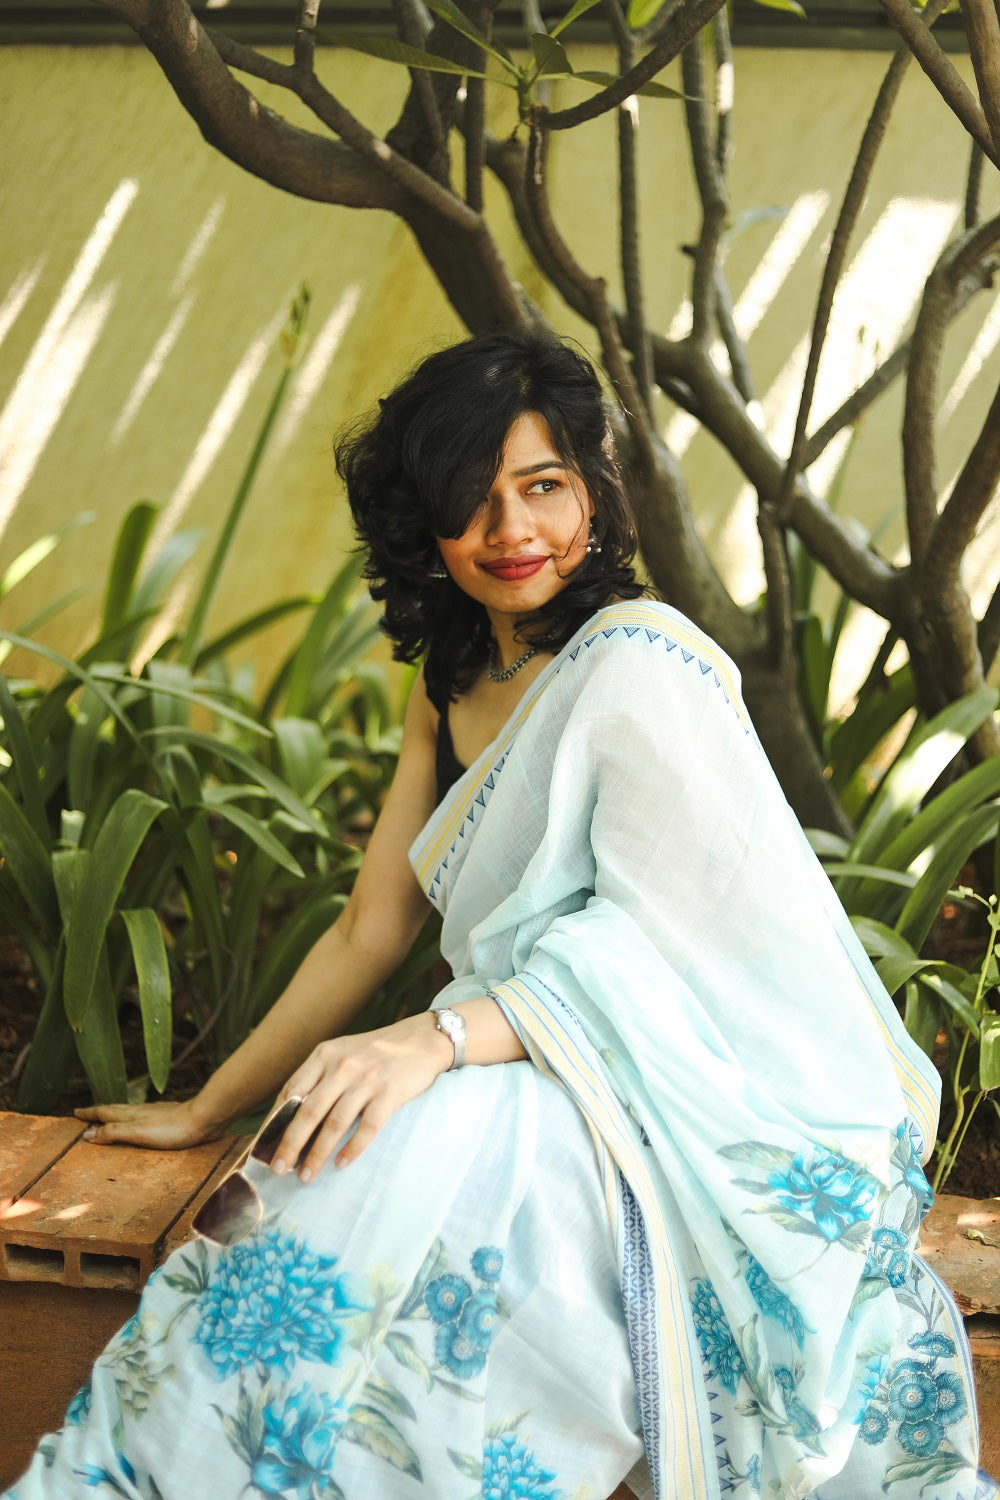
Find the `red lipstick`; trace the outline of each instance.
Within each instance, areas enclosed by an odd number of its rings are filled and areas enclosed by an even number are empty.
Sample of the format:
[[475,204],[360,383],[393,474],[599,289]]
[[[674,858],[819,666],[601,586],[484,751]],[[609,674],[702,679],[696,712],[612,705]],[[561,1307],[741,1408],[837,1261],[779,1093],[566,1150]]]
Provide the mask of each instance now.
[[532,577],[544,566],[548,559],[546,555],[518,555],[491,560],[478,565],[493,577],[505,581],[515,582]]

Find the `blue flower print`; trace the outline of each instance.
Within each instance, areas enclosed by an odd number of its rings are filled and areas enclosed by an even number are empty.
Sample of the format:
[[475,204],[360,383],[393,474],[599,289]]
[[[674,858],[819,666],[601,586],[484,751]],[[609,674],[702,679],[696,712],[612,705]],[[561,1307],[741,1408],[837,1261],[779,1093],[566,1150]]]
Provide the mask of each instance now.
[[916,1456],[928,1456],[936,1453],[944,1438],[944,1430],[940,1423],[931,1417],[917,1422],[901,1422],[898,1431],[898,1440],[900,1445],[906,1452]]
[[482,1371],[486,1362],[488,1342],[474,1341],[464,1334],[456,1322],[450,1322],[439,1328],[435,1341],[435,1353],[437,1360],[459,1379],[465,1380],[472,1379]]
[[809,1156],[802,1152],[796,1154],[788,1167],[770,1171],[766,1180],[777,1192],[778,1203],[786,1210],[814,1222],[822,1237],[831,1242],[838,1240],[856,1223],[867,1222],[878,1196],[879,1187],[875,1178],[856,1163],[822,1148],[815,1148]]
[[787,1367],[774,1366],[774,1375],[783,1394],[787,1419],[794,1435],[800,1438],[808,1437],[819,1431],[819,1423],[797,1395],[797,1379]]
[[897,1127],[897,1146],[893,1154],[893,1159],[902,1169],[902,1179],[919,1203],[924,1213],[929,1209],[933,1200],[933,1194],[924,1172],[916,1146],[912,1129],[904,1122]]
[[730,1394],[735,1394],[739,1379],[745,1368],[743,1360],[718,1298],[709,1279],[697,1281],[692,1299],[693,1317],[700,1346],[710,1371]]
[[447,1273],[438,1276],[428,1283],[424,1295],[425,1305],[432,1319],[439,1324],[445,1324],[453,1320],[458,1316],[471,1293],[471,1287],[468,1281],[462,1276]]
[[761,1457],[757,1454],[753,1454],[750,1459],[747,1466],[746,1479],[753,1491],[759,1495],[761,1486]]
[[509,1431],[486,1440],[484,1450],[481,1492],[482,1500],[558,1500],[558,1494],[550,1488],[557,1475],[541,1469],[534,1454]]
[[282,1406],[273,1401],[262,1409],[263,1437],[258,1455],[251,1468],[251,1483],[266,1496],[294,1494],[297,1500],[320,1500],[331,1491],[329,1481],[338,1439],[347,1418],[347,1410],[342,1402],[333,1403],[325,1393],[311,1391],[304,1385],[286,1398]]
[[334,1275],[335,1257],[318,1256],[304,1243],[273,1228],[233,1247],[219,1258],[201,1300],[200,1318],[194,1338],[204,1349],[220,1380],[249,1366],[289,1373],[298,1358],[333,1365],[341,1358],[342,1317],[352,1310],[367,1310],[373,1305],[357,1278]]
[[967,1414],[967,1402],[963,1382],[957,1374],[950,1372],[944,1372],[935,1376],[935,1385],[937,1393],[936,1419],[946,1426],[962,1420]]
[[492,1334],[496,1317],[496,1293],[492,1288],[486,1287],[476,1292],[466,1300],[457,1321],[457,1325],[461,1335],[477,1348],[484,1350],[488,1348]]
[[476,1276],[482,1281],[492,1286],[498,1285],[501,1277],[503,1262],[503,1253],[499,1248],[483,1246],[477,1249],[471,1256],[471,1267]]
[[861,1424],[868,1413],[870,1403],[876,1398],[888,1361],[885,1356],[876,1355],[868,1359],[858,1393],[859,1408],[855,1421]]
[[884,1440],[888,1432],[888,1419],[884,1410],[876,1405],[871,1405],[866,1409],[859,1426],[859,1434],[862,1440],[871,1445],[876,1446]]
[[799,1348],[803,1347],[805,1327],[801,1314],[786,1294],[777,1287],[757,1260],[748,1252],[745,1280],[757,1306],[763,1314],[776,1320],[791,1334]]
[[914,1335],[908,1342],[908,1347],[931,1358],[940,1357],[954,1357],[957,1351],[954,1341],[948,1336],[932,1331],[927,1331]]
[[889,1414],[895,1420],[903,1422],[916,1422],[933,1415],[937,1408],[937,1387],[924,1366],[910,1360],[898,1361],[889,1372],[888,1379],[889,1389],[888,1398]]
[[92,1402],[92,1383],[89,1378],[74,1396],[66,1411],[65,1420],[66,1425],[80,1425],[84,1423],[89,1415]]

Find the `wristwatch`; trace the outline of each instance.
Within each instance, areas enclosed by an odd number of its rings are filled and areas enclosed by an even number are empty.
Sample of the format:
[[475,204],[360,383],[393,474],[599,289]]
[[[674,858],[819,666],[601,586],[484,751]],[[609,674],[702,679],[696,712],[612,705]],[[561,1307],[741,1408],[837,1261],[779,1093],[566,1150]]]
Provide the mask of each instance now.
[[453,1071],[463,1066],[465,1058],[466,1042],[466,1023],[463,1017],[453,1008],[443,1008],[436,1013],[437,1017],[436,1022],[437,1029],[447,1035],[454,1047],[454,1059],[447,1071]]

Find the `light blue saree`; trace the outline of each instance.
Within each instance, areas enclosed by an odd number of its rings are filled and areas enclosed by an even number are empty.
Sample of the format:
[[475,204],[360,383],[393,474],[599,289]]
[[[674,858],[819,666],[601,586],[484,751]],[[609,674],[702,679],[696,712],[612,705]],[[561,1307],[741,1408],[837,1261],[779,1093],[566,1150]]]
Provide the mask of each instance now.
[[991,1500],[999,1491],[979,1470],[968,1348],[952,1301],[912,1251],[929,1195],[919,1162],[934,1140],[938,1079],[905,1034],[785,803],[744,713],[734,668],[705,637],[668,606],[639,602],[604,609],[545,667],[494,744],[450,791],[410,854],[420,882],[444,916],[442,947],[456,977],[436,1006],[491,991],[523,1038],[532,1062],[448,1074],[398,1114],[354,1167],[322,1173],[308,1188],[252,1166],[267,1212],[258,1234],[225,1252],[199,1242],[178,1251],[149,1284],[137,1316],[97,1361],[92,1380],[8,1500],[118,1494],[130,1500],[219,1500],[282,1495],[304,1500],[602,1500],[626,1472],[637,1494],[667,1500],[876,1500]]

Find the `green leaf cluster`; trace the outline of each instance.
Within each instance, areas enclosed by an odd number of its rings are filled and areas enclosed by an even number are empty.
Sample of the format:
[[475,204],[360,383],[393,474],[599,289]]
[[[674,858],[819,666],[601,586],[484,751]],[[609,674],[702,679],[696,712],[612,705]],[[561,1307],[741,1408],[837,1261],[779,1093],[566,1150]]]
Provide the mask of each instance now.
[[[36,640],[37,618],[0,637],[0,661],[15,648],[56,671],[54,682],[0,676],[0,929],[16,935],[34,970],[42,999],[28,1059],[19,1083],[19,1103],[30,1111],[51,1109],[81,1066],[98,1101],[112,1102],[167,1085],[173,1056],[184,1039],[218,1063],[276,1000],[306,952],[341,911],[360,861],[360,846],[395,768],[401,714],[381,668],[365,659],[378,634],[374,607],[359,590],[361,559],[350,556],[322,595],[287,599],[247,616],[215,639],[206,639],[205,621],[293,369],[308,300],[304,293],[295,303],[281,342],[282,368],[270,405],[191,606],[169,634],[163,629],[169,598],[200,539],[194,532],[177,534],[149,557],[157,508],[144,500],[127,512],[107,566],[98,639],[73,659]],[[298,618],[302,630],[271,678],[256,689],[251,668],[233,665],[233,655],[276,621]],[[412,1004],[433,961],[430,940],[378,1000],[378,1014]],[[34,544],[0,577],[0,596],[9,592],[89,517],[82,516]],[[148,1078],[129,1081],[122,1037],[123,1012],[140,1019]],[[167,639],[143,660],[142,643],[151,632]]]

